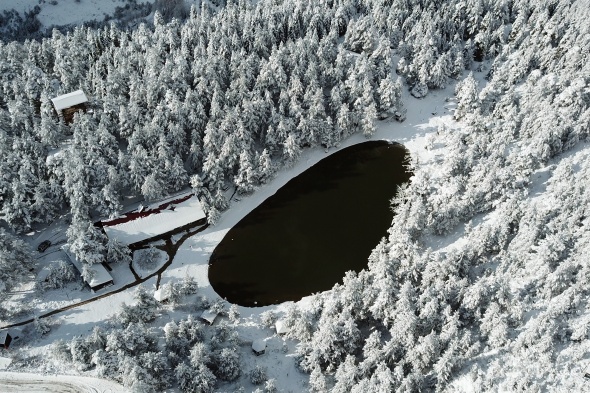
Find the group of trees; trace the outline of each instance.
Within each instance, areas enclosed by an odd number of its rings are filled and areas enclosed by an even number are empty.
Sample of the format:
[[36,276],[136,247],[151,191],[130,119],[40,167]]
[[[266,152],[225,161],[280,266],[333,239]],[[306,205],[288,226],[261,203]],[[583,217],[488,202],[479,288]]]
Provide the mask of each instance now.
[[[393,202],[396,214],[387,235],[371,254],[368,270],[346,276],[343,283],[319,297],[313,307],[289,312],[292,336],[303,341],[298,348],[301,368],[311,373],[310,388],[315,391],[453,391],[453,380],[461,374],[480,391],[585,390],[583,354],[589,342],[588,305],[590,264],[582,255],[588,252],[588,149],[563,154],[590,139],[590,65],[580,57],[590,49],[587,19],[590,13],[583,1],[544,1],[533,4],[520,2],[448,2],[452,8],[467,9],[467,3],[492,10],[488,24],[504,23],[502,45],[488,53],[495,56],[486,80],[480,82],[471,74],[456,86],[457,108],[455,115],[461,127],[439,129],[432,143],[444,147],[436,165],[416,165],[411,183],[401,189]],[[462,236],[463,240],[443,249],[431,249],[433,238],[450,235]],[[551,175],[543,188],[545,171]]]
[[[0,180],[3,219],[16,231],[24,231],[36,223],[48,222],[65,208],[73,214],[68,238],[75,255],[87,265],[110,256],[107,250],[117,250],[91,224],[93,217],[117,215],[121,208],[121,195],[131,193],[140,194],[150,201],[191,184],[199,196],[212,224],[228,205],[226,189],[231,184],[241,193],[251,192],[256,186],[269,180],[278,167],[294,163],[304,146],[333,146],[355,131],[369,137],[374,133],[378,115],[400,111],[402,82],[392,76],[392,48],[401,56],[396,69],[421,96],[431,88],[444,87],[448,78],[456,77],[475,59],[492,58],[505,38],[502,26],[514,18],[508,3],[443,5],[439,7],[428,2],[406,3],[402,2],[341,0],[320,4],[312,1],[272,2],[231,2],[214,12],[206,2],[193,8],[185,20],[165,23],[161,14],[156,12],[153,26],[142,24],[132,31],[111,26],[98,29],[80,26],[65,34],[55,29],[50,38],[23,42],[0,42],[0,171],[5,175]],[[69,125],[56,117],[49,98],[81,88],[89,95],[92,113],[79,113]],[[176,10],[177,1],[165,4]],[[51,150],[61,145],[61,151],[56,154]]]
[[[55,29],[52,36],[38,41],[0,42],[0,172],[0,193],[2,218],[18,233],[36,223],[47,223],[65,208],[73,215],[68,238],[78,259],[89,264],[104,257],[111,247],[91,224],[93,217],[115,215],[120,211],[122,194],[136,193],[152,201],[191,184],[199,196],[212,223],[228,205],[227,186],[234,185],[240,193],[251,192],[256,186],[269,180],[278,167],[295,162],[304,147],[323,145],[330,148],[355,131],[370,137],[374,133],[377,114],[400,109],[402,82],[392,77],[391,41],[384,28],[360,49],[356,43],[361,27],[353,27],[356,13],[369,13],[348,0],[323,6],[312,2],[269,3],[253,5],[248,2],[231,3],[213,13],[205,1],[181,23],[175,19],[168,23],[156,12],[153,27],[142,23],[134,32],[113,26],[98,29],[79,27],[65,34]],[[78,113],[70,125],[55,115],[49,98],[81,88],[90,98],[91,113]]]
[[5,307],[5,302],[3,301],[14,287],[18,283],[25,277],[30,274],[30,270],[34,268],[35,261],[32,257],[32,253],[27,244],[20,239],[4,229],[0,227],[0,312],[3,316],[2,319],[10,317],[16,310],[9,306]]
[[[212,327],[207,327],[190,315],[184,320],[168,322],[163,328],[150,327],[158,314],[164,311],[161,304],[155,300],[151,293],[139,285],[134,295],[134,304],[130,305],[124,304],[118,314],[114,318],[108,331],[101,327],[95,327],[92,333],[85,337],[75,337],[69,342],[59,341],[53,345],[52,354],[56,360],[70,362],[80,370],[95,369],[100,377],[116,380],[133,391],[140,392],[160,392],[176,384],[182,392],[213,392],[218,380],[233,381],[240,375],[242,369],[238,348],[238,337],[232,325],[224,321]],[[193,280],[188,279],[178,284],[178,290],[182,296],[196,293]],[[214,303],[210,308],[226,314],[223,303]],[[159,344],[160,338],[164,342],[163,346]]]

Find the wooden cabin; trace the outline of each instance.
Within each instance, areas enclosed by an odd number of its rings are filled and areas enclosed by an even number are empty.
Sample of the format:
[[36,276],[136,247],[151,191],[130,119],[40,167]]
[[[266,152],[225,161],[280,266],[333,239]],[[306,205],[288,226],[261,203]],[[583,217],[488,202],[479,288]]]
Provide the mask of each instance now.
[[108,239],[116,240],[132,249],[138,249],[152,242],[163,239],[169,235],[180,232],[185,228],[195,225],[205,225],[206,217],[198,197],[191,193],[184,192],[146,205],[142,204],[130,211],[126,212],[115,218],[101,221],[96,225],[102,227]]
[[200,316],[200,319],[206,322],[210,325],[212,325],[217,317],[218,315],[218,313],[210,310],[204,310]]
[[159,302],[163,303],[168,302],[169,299],[171,295],[171,287],[166,285],[167,286],[160,286],[154,293],[154,298]]
[[258,356],[259,356],[265,353],[266,347],[266,341],[263,339],[259,339],[252,342],[252,351]]
[[284,320],[278,320],[275,324],[275,328],[278,335],[283,335],[289,332],[290,330],[285,323]]
[[55,110],[59,117],[63,117],[66,124],[70,124],[73,120],[74,114],[79,111],[87,111],[87,106],[88,98],[82,90],[78,90],[73,92],[53,98],[51,100],[54,106]]

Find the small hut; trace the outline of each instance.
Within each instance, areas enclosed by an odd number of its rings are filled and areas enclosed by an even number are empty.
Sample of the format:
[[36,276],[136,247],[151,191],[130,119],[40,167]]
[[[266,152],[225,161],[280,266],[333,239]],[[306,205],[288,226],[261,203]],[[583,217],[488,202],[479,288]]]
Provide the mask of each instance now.
[[289,332],[290,328],[287,326],[286,325],[284,320],[279,320],[275,323],[275,327],[277,334],[282,335],[283,335]]
[[8,349],[9,346],[12,340],[12,338],[8,331],[4,331],[0,332],[0,348]]
[[169,300],[171,294],[171,290],[170,286],[166,285],[161,287],[154,292],[154,297],[157,301],[161,302],[165,302]]
[[218,313],[210,310],[206,310],[201,314],[200,318],[204,321],[211,325],[213,324],[215,320],[218,315]]
[[86,111],[86,103],[89,101],[85,94],[82,90],[78,90],[73,92],[53,98],[51,100],[58,115],[58,116],[62,116],[67,124],[71,123],[73,120],[74,113],[81,111]]
[[264,354],[266,349],[266,341],[262,339],[258,339],[258,340],[253,341],[252,345],[252,349],[254,353],[258,356]]

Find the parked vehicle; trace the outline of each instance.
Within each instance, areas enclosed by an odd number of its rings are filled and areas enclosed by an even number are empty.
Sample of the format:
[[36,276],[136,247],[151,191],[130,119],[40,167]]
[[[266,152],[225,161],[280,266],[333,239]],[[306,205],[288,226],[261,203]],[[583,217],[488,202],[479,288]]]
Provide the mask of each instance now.
[[45,252],[51,245],[52,244],[51,241],[47,240],[46,240],[42,242],[38,245],[38,246],[37,250],[42,253],[43,252]]

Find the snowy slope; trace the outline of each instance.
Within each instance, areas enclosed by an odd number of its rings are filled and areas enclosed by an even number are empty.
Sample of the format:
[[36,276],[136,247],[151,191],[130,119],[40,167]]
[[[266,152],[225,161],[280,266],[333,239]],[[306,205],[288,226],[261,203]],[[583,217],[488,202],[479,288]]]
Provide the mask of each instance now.
[[[94,20],[102,21],[106,15],[112,15],[117,7],[123,7],[128,2],[124,0],[56,0],[56,4],[51,4],[51,0],[5,0],[0,3],[0,11],[14,9],[20,13],[31,11],[37,5],[42,9],[37,18],[44,27],[48,27],[52,25],[57,25],[78,24]],[[145,3],[151,1],[145,1],[139,0],[138,3]]]

